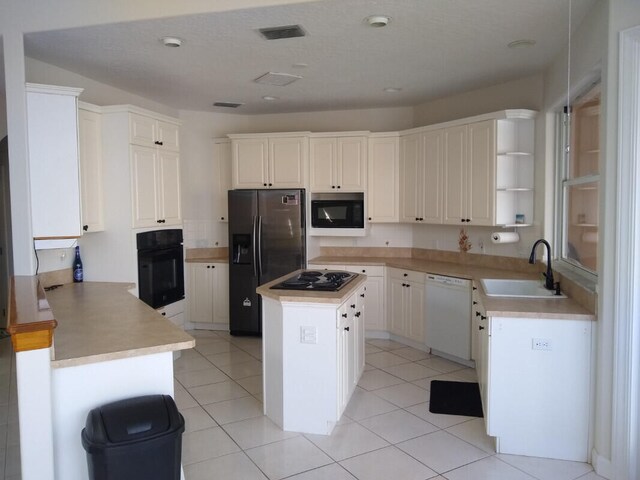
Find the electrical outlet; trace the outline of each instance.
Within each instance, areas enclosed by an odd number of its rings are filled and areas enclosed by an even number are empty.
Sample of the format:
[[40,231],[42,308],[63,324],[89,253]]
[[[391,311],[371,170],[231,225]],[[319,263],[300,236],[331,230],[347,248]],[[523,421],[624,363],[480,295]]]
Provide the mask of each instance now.
[[300,326],[300,343],[309,344],[317,344],[317,331],[316,327],[312,326]]
[[552,349],[552,341],[549,339],[533,338],[532,341],[532,349],[535,350],[540,350],[551,351]]

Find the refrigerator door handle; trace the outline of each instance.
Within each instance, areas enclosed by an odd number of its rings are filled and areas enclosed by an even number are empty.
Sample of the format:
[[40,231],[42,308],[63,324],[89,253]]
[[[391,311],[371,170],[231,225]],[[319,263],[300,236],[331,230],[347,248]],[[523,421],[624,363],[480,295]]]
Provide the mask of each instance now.
[[262,242],[262,217],[258,215],[257,220],[257,248],[257,255],[258,255],[257,259],[258,271],[261,277],[263,275],[262,268],[262,254],[261,250]]
[[254,277],[258,276],[257,264],[256,259],[257,261],[257,257],[256,250],[260,247],[256,242],[257,234],[256,236],[257,222],[257,216],[254,216],[252,224],[252,252],[253,256],[252,261],[253,265]]

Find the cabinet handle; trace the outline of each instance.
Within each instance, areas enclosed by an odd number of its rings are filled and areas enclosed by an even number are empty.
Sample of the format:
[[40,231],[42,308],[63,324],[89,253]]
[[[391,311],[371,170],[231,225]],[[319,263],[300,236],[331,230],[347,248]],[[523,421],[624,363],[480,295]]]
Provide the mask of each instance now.
[[349,305],[351,306],[351,308],[355,309],[356,307],[356,305],[354,304]]
[[353,315],[355,315],[355,317],[359,317],[361,316],[361,312],[357,312]]
[[479,330],[483,330],[486,328],[482,326],[479,326],[478,328]]
[[161,220],[157,220],[157,223],[162,223]]
[[342,316],[343,318],[347,318],[347,314],[345,313],[343,313]]
[[83,227],[83,231],[86,231],[84,232],[88,231],[88,227],[89,229],[88,225],[84,225]]
[[345,332],[346,331],[350,331],[350,327],[344,327]]
[[156,145],[160,145],[160,142],[156,140],[155,142],[154,140],[154,144]]

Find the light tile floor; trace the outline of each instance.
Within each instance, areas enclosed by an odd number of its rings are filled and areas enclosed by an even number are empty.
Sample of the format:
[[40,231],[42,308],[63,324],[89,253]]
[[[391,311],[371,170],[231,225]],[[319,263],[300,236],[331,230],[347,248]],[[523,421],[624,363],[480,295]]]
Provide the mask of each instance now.
[[177,403],[186,420],[186,430],[183,439],[183,460],[186,480],[281,480],[384,480],[388,479],[411,480],[441,479],[458,480],[600,480],[589,464],[518,456],[496,454],[493,443],[485,434],[483,420],[472,417],[431,414],[428,409],[430,381],[434,379],[476,381],[474,370],[389,340],[367,340],[367,363],[365,371],[341,421],[330,436],[310,435],[282,431],[262,414],[261,339],[232,336],[223,332],[191,331],[196,340],[196,349],[184,352],[175,363],[175,394]]
[[[601,480],[588,464],[536,458],[496,454],[491,440],[484,432],[483,419],[433,414],[428,411],[430,381],[434,379],[475,381],[474,370],[389,340],[368,340],[365,371],[341,421],[330,436],[308,435],[282,431],[262,414],[261,339],[232,336],[223,332],[191,331],[197,342],[195,349],[182,352],[182,357],[175,362],[175,399],[186,421],[182,456],[186,480],[384,480],[388,479],[409,480],[443,479],[458,480]],[[7,338],[0,340],[0,480],[20,480],[19,437],[14,356]]]

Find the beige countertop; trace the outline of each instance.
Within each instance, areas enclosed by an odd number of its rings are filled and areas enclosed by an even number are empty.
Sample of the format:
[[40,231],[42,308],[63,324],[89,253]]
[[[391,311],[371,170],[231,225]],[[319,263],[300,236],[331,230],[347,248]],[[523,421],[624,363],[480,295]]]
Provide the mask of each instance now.
[[[341,256],[320,256],[309,261],[310,268],[314,265],[374,265],[391,267],[421,272],[457,277],[476,281],[482,278],[525,279],[538,278],[537,274],[475,265],[471,265],[412,258]],[[596,316],[570,298],[562,299],[518,299],[499,297],[487,297],[479,286],[483,305],[488,316],[501,317],[546,318],[594,320]]]
[[321,291],[280,290],[278,289],[274,290],[269,287],[277,284],[298,273],[304,270],[296,270],[296,271],[269,282],[257,288],[257,293],[264,297],[273,299],[283,303],[312,303],[340,305],[361,285],[366,281],[366,275],[358,274],[356,278],[350,282],[339,291],[335,292]]
[[83,282],[85,283],[67,284],[48,292],[46,296],[58,324],[54,334],[54,355],[51,363],[53,368],[67,367],[191,348],[195,346],[195,340],[150,307],[129,293],[130,283]]
[[184,263],[228,263],[228,258],[226,257],[201,257],[197,258],[187,258]]

